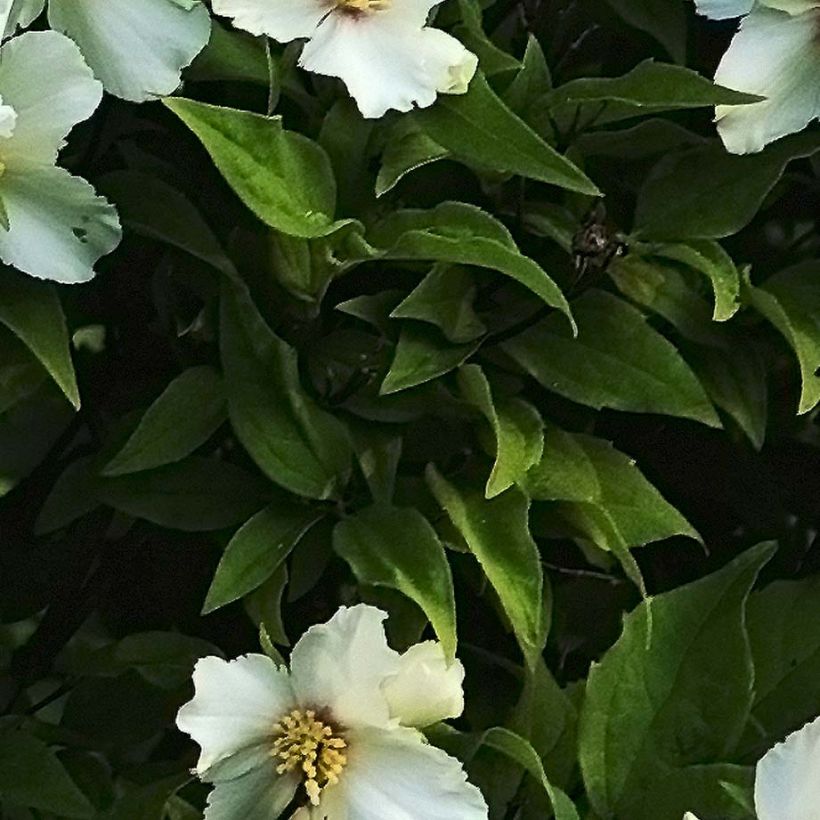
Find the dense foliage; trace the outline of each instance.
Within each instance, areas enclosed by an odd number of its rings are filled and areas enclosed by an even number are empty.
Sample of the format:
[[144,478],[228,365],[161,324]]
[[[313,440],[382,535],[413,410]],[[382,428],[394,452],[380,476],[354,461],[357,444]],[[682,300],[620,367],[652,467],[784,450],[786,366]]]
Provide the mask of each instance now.
[[462,760],[496,819],[679,820],[688,809],[704,820],[751,819],[754,764],[769,747],[820,713],[820,441],[815,414],[820,395],[820,131],[811,126],[746,156],[728,153],[713,126],[714,106],[745,106],[759,98],[711,81],[736,25],[697,17],[689,0],[447,0],[434,19],[480,58],[467,93],[443,95],[427,107],[365,119],[341,82],[298,67],[299,43],[280,45],[213,15],[211,36],[175,95],[138,105],[139,93],[115,90],[73,132],[59,162],[117,208],[124,238],[85,284],[55,285],[0,241],[0,473],[0,806],[12,820],[58,817],[189,820],[200,816],[209,788],[190,776],[197,749],[173,726],[198,657],[264,651],[278,659],[308,627],[359,601],[385,609],[390,643],[397,651],[433,636],[466,667],[464,715],[428,730],[429,740]]

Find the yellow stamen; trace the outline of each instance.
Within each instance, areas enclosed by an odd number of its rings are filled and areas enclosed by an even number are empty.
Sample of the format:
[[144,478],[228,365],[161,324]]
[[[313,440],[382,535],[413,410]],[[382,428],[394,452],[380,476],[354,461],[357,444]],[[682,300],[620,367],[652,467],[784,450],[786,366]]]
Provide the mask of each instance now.
[[337,783],[340,775],[347,762],[346,754],[341,750],[347,749],[347,743],[340,735],[338,728],[316,717],[316,711],[295,709],[282,718],[274,727],[275,738],[271,754],[283,761],[276,767],[279,774],[300,770],[304,783],[304,787],[311,804],[318,805],[322,789],[328,785]]
[[335,0],[334,6],[341,11],[353,13],[366,13],[384,10],[389,7],[391,0]]

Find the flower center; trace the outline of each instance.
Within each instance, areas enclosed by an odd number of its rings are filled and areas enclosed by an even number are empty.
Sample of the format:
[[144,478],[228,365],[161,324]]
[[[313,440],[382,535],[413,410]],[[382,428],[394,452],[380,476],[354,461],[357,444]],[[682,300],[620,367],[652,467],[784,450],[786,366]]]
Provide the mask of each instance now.
[[338,11],[355,15],[380,11],[384,10],[389,7],[391,0],[336,0],[333,4]]
[[304,780],[304,786],[311,803],[318,806],[321,789],[328,785],[337,783],[340,774],[348,760],[343,750],[348,746],[337,727],[317,718],[315,711],[294,709],[277,723],[274,728],[275,739],[271,755],[283,761],[276,767],[279,774],[300,769]]

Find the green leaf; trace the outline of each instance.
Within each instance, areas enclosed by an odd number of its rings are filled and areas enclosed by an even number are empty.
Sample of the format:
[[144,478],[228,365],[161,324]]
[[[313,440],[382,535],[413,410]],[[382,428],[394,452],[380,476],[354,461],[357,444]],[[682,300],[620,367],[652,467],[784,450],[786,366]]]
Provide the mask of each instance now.
[[0,416],[0,499],[4,496],[38,466],[71,423],[74,417],[73,408],[50,382],[45,382],[42,387],[30,396],[20,401]]
[[534,35],[529,34],[526,48],[521,67],[513,80],[503,93],[502,97],[506,105],[530,125],[533,118],[532,109],[538,105],[544,96],[552,87],[552,80],[549,68],[540,44]]
[[500,99],[490,87],[480,71],[472,81],[468,92],[463,95],[441,96],[435,106],[415,112],[412,116],[429,138],[449,151],[457,158],[478,168],[518,175],[593,196],[601,195],[596,186],[580,169],[544,141]]
[[375,502],[391,503],[394,494],[397,471],[402,451],[402,438],[372,425],[363,425],[352,430],[354,447],[360,468],[373,498]]
[[477,290],[473,276],[464,267],[441,264],[434,266],[422,281],[389,315],[394,318],[413,319],[430,323],[438,327],[450,342],[457,344],[471,342],[486,333],[487,328],[475,312],[473,305]]
[[282,646],[288,646],[290,642],[288,638],[282,616],[282,602],[285,590],[289,580],[288,568],[286,563],[281,563],[274,573],[265,581],[243,599],[244,606],[251,620],[259,627],[260,636],[265,635],[264,641],[268,644],[278,644]]
[[418,604],[430,621],[449,659],[455,657],[456,645],[456,629],[453,581],[444,549],[434,529],[423,515],[414,508],[378,504],[360,511],[338,523],[333,532],[334,549],[351,567],[361,583],[388,587],[399,591]]
[[796,354],[800,368],[802,384],[798,413],[807,413],[820,402],[820,262],[811,260],[779,272],[755,288],[748,282],[745,292],[748,300],[786,339]]
[[507,71],[516,70],[521,65],[514,57],[496,46],[489,38],[485,32],[482,17],[482,7],[478,0],[459,0],[463,24],[456,26],[454,32],[469,50],[478,56],[480,67],[486,76],[490,76]]
[[662,257],[680,262],[707,276],[711,282],[715,298],[713,319],[720,322],[730,319],[739,310],[740,276],[737,268],[731,258],[718,243],[710,240],[691,240],[687,243],[667,244],[652,247],[652,252]]
[[159,178],[138,171],[116,171],[103,176],[97,183],[97,188],[115,204],[123,224],[138,234],[170,244],[199,259],[230,276],[236,275],[234,266],[217,239],[199,212],[186,196]]
[[[540,462],[529,471],[524,487],[534,500],[562,502],[558,507],[568,513],[592,517],[593,521],[600,516],[606,519],[606,525],[611,526],[627,547],[636,547],[677,535],[685,535],[700,541],[700,536],[689,523],[658,491],[642,474],[633,460],[613,447],[611,443],[588,435],[568,433],[551,425],[546,430],[544,452]],[[605,549],[607,544],[598,543]]]
[[653,169],[639,192],[635,221],[639,235],[659,239],[719,238],[737,233],[751,221],[791,160],[809,157],[820,150],[820,137],[817,133],[807,132],[777,141],[758,155],[731,155],[717,142],[666,156]]
[[419,168],[449,156],[449,152],[417,127],[409,127],[413,124],[408,120],[400,120],[395,127],[383,153],[375,187],[376,196],[380,197],[394,188],[403,177]]
[[427,471],[427,481],[434,495],[477,559],[499,599],[529,666],[534,665],[544,646],[548,629],[549,609],[545,604],[549,596],[537,547],[530,534],[528,521],[529,499],[515,487],[491,500],[485,499],[481,493],[474,490],[453,486],[431,464]]
[[572,110],[583,104],[592,104],[596,123],[601,124],[639,115],[664,111],[723,105],[739,105],[759,101],[760,97],[716,85],[696,72],[685,67],[645,60],[625,75],[613,78],[587,77],[573,80],[553,90],[543,102],[555,112],[561,109]]
[[71,818],[91,818],[94,813],[92,806],[71,778],[60,760],[41,740],[22,730],[8,729],[0,732],[0,799],[20,806]]
[[48,377],[44,368],[27,347],[8,329],[0,324],[0,414],[4,413],[20,401],[30,396],[40,388]]
[[4,266],[0,271],[0,322],[10,329],[31,351],[45,368],[75,408],[80,407],[80,398],[69,347],[70,340],[64,314],[55,287],[49,283],[42,282]]
[[667,0],[606,0],[626,22],[652,36],[665,47],[672,58],[678,63],[684,63],[686,59],[687,29],[687,21],[684,3]]
[[580,820],[577,810],[572,802],[564,792],[551,784],[546,774],[541,760],[531,743],[512,731],[501,727],[493,727],[485,732],[482,736],[482,744],[499,752],[518,763],[543,787],[549,798],[553,808],[555,820]]
[[300,133],[284,130],[280,117],[266,117],[250,112],[216,106],[181,98],[163,98],[164,104],[180,118],[200,139],[217,167],[240,198],[263,222],[289,235],[307,238],[326,236],[347,223],[334,221],[336,187],[329,159],[320,146]]
[[574,401],[596,408],[606,407],[632,412],[658,413],[692,419],[713,427],[720,427],[720,421],[703,388],[673,345],[645,322],[643,315],[629,304],[606,292],[594,289],[585,292],[572,306],[578,327],[578,337],[573,339],[563,323],[552,316],[503,344],[503,349],[523,368],[544,386]]
[[384,259],[431,260],[482,267],[497,271],[519,282],[541,298],[547,304],[560,310],[572,321],[571,311],[564,295],[555,283],[535,261],[521,254],[508,230],[489,214],[474,206],[458,202],[446,202],[429,211],[411,209],[395,212],[373,228],[369,240],[382,250]]
[[262,507],[266,500],[266,488],[263,482],[231,463],[206,458],[190,457],[183,461],[148,471],[108,479],[100,482],[98,493],[100,500],[117,510],[168,528],[192,532],[206,531],[230,527],[243,521]]
[[231,423],[237,435],[261,469],[272,480],[296,494],[321,499],[335,496],[344,485],[350,470],[351,446],[345,429],[339,420],[319,408],[300,386],[296,351],[270,330],[247,295],[223,283],[221,302],[221,350]]
[[518,398],[495,399],[488,381],[479,365],[465,365],[458,372],[458,382],[461,393],[468,402],[478,408],[492,427],[496,443],[495,462],[486,484],[485,493],[486,498],[493,498],[520,481],[531,467],[541,459],[544,446],[543,422],[539,413],[532,405]]
[[97,496],[98,479],[94,466],[94,458],[90,456],[80,458],[73,462],[62,472],[53,486],[36,519],[34,531],[36,535],[43,535],[62,528],[95,509],[101,504]]
[[648,603],[642,603],[626,617],[621,638],[590,671],[580,723],[580,764],[590,802],[601,817],[619,816],[636,820],[681,817],[687,809],[703,816],[726,814],[733,817],[730,799],[719,783],[727,777],[723,767],[708,764],[729,758],[746,723],[753,697],[753,666],[745,627],[745,601],[760,569],[773,554],[774,546],[766,543],[748,551],[721,570],[701,580],[652,599],[652,637],[648,642]]
[[213,19],[211,26],[211,36],[209,42],[186,71],[187,77],[198,82],[225,81],[251,82],[257,84],[267,86],[270,80],[270,74],[263,44],[259,38],[254,38],[242,31],[228,30]]
[[411,388],[439,377],[460,365],[475,352],[479,345],[477,341],[469,344],[455,345],[449,343],[437,329],[410,322],[403,325],[391,366],[381,385],[380,394],[387,395]]
[[146,411],[136,429],[116,455],[103,467],[102,476],[114,476],[137,472],[175,462],[189,455],[208,440],[227,418],[225,396],[221,376],[210,366],[191,367],[175,378]]
[[749,597],[747,623],[755,671],[755,689],[749,725],[738,750],[739,754],[756,759],[772,745],[816,716],[820,690],[820,622],[816,616],[820,605],[820,577],[815,576],[797,581],[777,581]]
[[322,515],[319,511],[309,508],[300,508],[291,501],[277,501],[255,514],[234,535],[226,547],[215,574],[203,606],[202,614],[207,614],[244,596],[260,586],[279,568],[302,537]]

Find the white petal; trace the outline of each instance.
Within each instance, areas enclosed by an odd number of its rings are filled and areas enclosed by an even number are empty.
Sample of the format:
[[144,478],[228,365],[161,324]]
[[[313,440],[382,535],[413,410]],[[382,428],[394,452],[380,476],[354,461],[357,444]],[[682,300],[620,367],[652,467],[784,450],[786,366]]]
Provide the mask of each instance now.
[[474,73],[477,62],[458,40],[436,29],[419,29],[410,25],[397,25],[388,15],[377,12],[360,18],[340,13],[331,13],[325,20],[303,50],[299,65],[313,72],[342,79],[363,115],[368,118],[378,118],[391,109],[408,112],[415,106],[426,107],[434,103],[438,90],[465,90],[464,77],[470,65],[469,77]]
[[390,706],[391,716],[398,718],[403,726],[422,728],[442,720],[460,716],[464,708],[463,682],[465,673],[461,662],[456,660],[448,665],[441,643],[428,641],[413,646],[400,656],[398,673],[384,682],[383,690]]
[[194,2],[190,8],[174,0],[49,0],[49,22],[52,27],[67,34],[76,41],[91,68],[111,94],[133,101],[143,101],[172,93],[180,85],[182,69],[188,66],[207,43],[210,35],[210,16],[202,2]]
[[780,10],[788,13],[792,15],[796,15],[812,9],[820,7],[818,0],[760,0],[761,4],[770,8]]
[[696,8],[698,13],[707,17],[717,20],[738,17],[748,14],[754,5],[755,0],[695,0]]
[[430,12],[433,7],[439,4],[443,0],[391,0],[385,10],[377,13],[390,18],[393,22],[400,21],[405,24],[420,28],[427,23]]
[[200,659],[195,666],[193,677],[196,696],[179,710],[176,723],[179,729],[192,737],[202,748],[196,771],[201,775],[207,774],[207,770],[241,750],[257,746],[271,737],[274,724],[294,706],[294,698],[287,670],[276,666],[269,657],[259,654],[249,654],[228,662],[212,656]]
[[784,742],[773,747],[756,765],[755,802],[758,820],[817,820],[820,809],[820,717],[789,736]]
[[461,763],[441,750],[426,743],[418,732],[408,729],[384,730],[367,729],[350,733],[348,763],[341,775],[338,785],[327,789],[322,798],[319,812],[311,816],[331,820],[344,820],[345,814],[339,811],[329,811],[325,803],[343,805],[350,820],[487,820],[488,809],[480,790],[468,782]]
[[86,119],[94,112],[102,97],[102,87],[84,61],[77,47],[71,40],[56,32],[25,32],[7,42],[0,48],[0,98],[17,112],[17,121],[12,138],[2,145],[2,161],[9,166],[18,158],[27,161],[54,162],[66,136],[74,125]]
[[4,38],[11,35],[18,28],[24,28],[30,25],[43,11],[46,0],[0,0],[0,33]]
[[[17,115],[14,109],[10,106],[0,104],[0,138],[9,139],[13,134],[17,119]],[[0,154],[2,151],[2,144],[0,144]]]
[[795,16],[765,8],[756,8],[743,22],[718,68],[715,78],[717,83],[739,90],[765,96],[765,101],[742,106],[719,106],[716,112],[719,132],[728,150],[734,153],[747,153],[761,150],[766,144],[803,128],[820,114],[820,12],[815,11]]
[[329,708],[334,718],[345,726],[370,725],[388,725],[390,720],[388,704],[381,690],[383,681],[397,670],[399,655],[388,647],[382,623],[387,616],[384,612],[374,607],[361,604],[351,608],[341,607],[327,623],[311,627],[298,641],[291,655],[291,671],[295,693],[301,705],[318,709]]
[[235,779],[218,784],[209,796],[203,820],[277,820],[293,798],[299,783],[298,777],[294,775],[277,775],[275,761],[269,760],[266,764],[250,771]]
[[36,277],[64,283],[86,282],[94,276],[93,266],[100,257],[112,251],[121,240],[121,231],[116,211],[105,199],[96,195],[91,185],[60,168],[52,166],[15,164],[0,175],[0,194],[8,216],[9,230],[0,230],[0,258],[6,263]]
[[212,6],[215,14],[232,18],[235,26],[256,35],[266,35],[280,42],[289,42],[295,39],[311,37],[322,19],[328,12],[328,3],[323,0],[213,0]]
[[691,812],[687,812],[684,816],[683,820],[700,820]]

